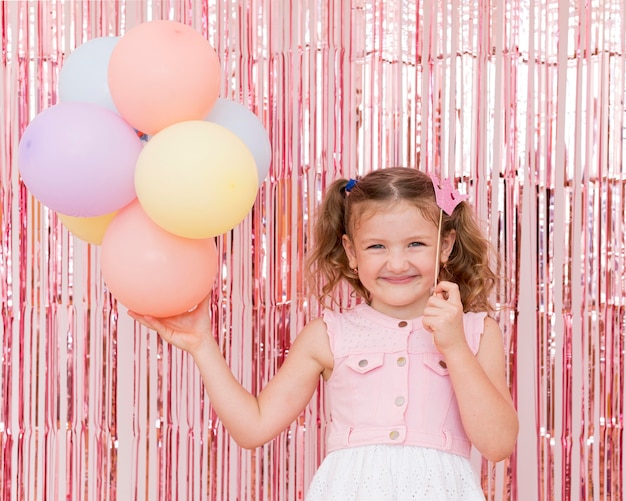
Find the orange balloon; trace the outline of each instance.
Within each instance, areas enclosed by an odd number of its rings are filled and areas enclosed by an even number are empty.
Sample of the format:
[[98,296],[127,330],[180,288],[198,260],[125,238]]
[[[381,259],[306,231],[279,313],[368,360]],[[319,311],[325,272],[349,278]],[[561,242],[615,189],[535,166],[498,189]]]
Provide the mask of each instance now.
[[151,136],[168,125],[187,120],[202,119],[212,107],[219,94],[220,72],[219,59],[214,49],[202,35],[189,26],[174,21],[158,20],[140,24],[126,32],[118,41],[111,54],[108,67],[109,91],[116,107],[122,117],[136,129]]
[[214,239],[189,239],[171,234],[150,220],[136,200],[118,212],[109,225],[102,241],[101,266],[104,281],[111,294],[123,305],[135,312],[156,317],[165,317],[183,313],[198,304],[211,290],[218,271],[217,248]]

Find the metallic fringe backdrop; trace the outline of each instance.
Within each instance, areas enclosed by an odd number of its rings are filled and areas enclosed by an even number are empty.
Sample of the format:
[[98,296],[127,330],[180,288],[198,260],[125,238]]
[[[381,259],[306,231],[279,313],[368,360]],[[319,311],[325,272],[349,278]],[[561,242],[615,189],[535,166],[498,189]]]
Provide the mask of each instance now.
[[101,278],[99,248],[73,238],[53,213],[37,202],[20,181],[15,155],[22,131],[39,112],[58,101],[58,71],[71,50],[95,36],[117,36],[141,22],[167,18],[193,26],[217,49],[223,71],[221,95],[245,104],[261,118],[271,136],[274,164],[251,213],[237,228],[219,238],[220,278],[213,291],[213,326],[234,373],[247,388],[255,392],[278,370],[298,329],[320,311],[304,284],[302,265],[315,208],[326,185],[339,176],[350,177],[386,166],[407,165],[453,177],[470,198],[503,257],[500,322],[507,344],[511,386],[522,423],[517,451],[509,461],[494,465],[475,458],[488,500],[624,500],[623,444],[625,293],[625,140],[626,0],[278,0],[48,0],[8,0],[1,3],[2,49],[0,164],[1,239],[0,288],[2,303],[0,386],[0,500],[301,500],[323,453],[320,393],[292,426],[272,442],[254,451],[242,451],[226,434],[211,407],[191,359],[133,322],[107,291]]

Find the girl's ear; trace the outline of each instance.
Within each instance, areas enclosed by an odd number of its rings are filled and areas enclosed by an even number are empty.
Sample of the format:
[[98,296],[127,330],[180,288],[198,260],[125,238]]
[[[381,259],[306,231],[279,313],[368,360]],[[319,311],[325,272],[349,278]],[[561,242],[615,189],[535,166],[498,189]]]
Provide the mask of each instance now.
[[453,249],[456,238],[456,230],[450,230],[446,235],[442,237],[441,243],[440,260],[441,263],[444,264],[448,261],[450,255]]
[[348,257],[349,265],[353,269],[358,267],[356,258],[356,254],[354,248],[354,246],[350,238],[345,234],[342,237],[342,243],[347,256]]

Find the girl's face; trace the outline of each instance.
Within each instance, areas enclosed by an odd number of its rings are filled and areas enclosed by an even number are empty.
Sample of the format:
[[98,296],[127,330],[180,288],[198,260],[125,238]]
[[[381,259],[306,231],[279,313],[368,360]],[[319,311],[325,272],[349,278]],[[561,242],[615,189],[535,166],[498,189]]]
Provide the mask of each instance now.
[[[355,226],[353,240],[344,235],[343,242],[351,268],[357,269],[360,281],[370,293],[370,305],[375,309],[391,317],[405,319],[421,316],[435,282],[438,226],[424,217],[418,208],[404,201],[400,201],[361,215]],[[454,244],[455,234],[452,232],[441,240],[440,265],[446,262]]]

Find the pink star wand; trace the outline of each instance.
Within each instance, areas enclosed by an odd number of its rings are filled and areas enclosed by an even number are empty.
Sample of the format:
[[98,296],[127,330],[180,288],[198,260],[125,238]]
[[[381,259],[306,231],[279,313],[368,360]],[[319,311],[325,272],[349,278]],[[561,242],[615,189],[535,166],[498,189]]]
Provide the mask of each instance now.
[[435,279],[434,285],[436,289],[438,280],[440,261],[441,235],[443,212],[445,211],[447,215],[451,215],[458,204],[469,197],[468,195],[462,194],[454,188],[450,179],[445,179],[441,182],[438,177],[431,173],[434,190],[435,190],[436,202],[440,209],[438,228],[438,236],[436,252]]

